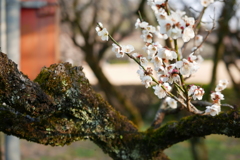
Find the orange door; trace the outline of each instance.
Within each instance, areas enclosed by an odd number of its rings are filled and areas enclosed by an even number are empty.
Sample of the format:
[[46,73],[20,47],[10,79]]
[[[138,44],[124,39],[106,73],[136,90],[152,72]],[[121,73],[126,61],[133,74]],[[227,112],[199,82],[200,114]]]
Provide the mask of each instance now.
[[34,6],[27,8],[22,8],[21,11],[21,46],[21,71],[25,74],[31,79],[36,78],[40,71],[43,66],[49,66],[49,65],[57,62],[58,54],[58,48],[57,50],[58,42],[58,33],[57,12],[57,8],[56,4],[52,3],[57,0],[48,0],[50,3],[43,7],[39,8],[34,8]]

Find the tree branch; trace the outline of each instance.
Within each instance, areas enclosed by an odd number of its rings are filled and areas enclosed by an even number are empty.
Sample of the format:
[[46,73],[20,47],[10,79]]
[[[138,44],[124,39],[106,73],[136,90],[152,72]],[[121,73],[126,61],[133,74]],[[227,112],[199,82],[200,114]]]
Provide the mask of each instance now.
[[[25,76],[17,70],[17,65],[7,58],[6,54],[0,53],[0,77],[1,81],[0,86],[0,100],[1,104],[0,109],[0,130],[8,134],[12,134],[20,138],[39,143],[52,146],[63,145],[79,140],[90,139],[99,145],[106,152],[115,157],[121,156],[120,150],[126,150],[125,146],[122,144],[120,136],[124,137],[124,144],[128,141],[132,141],[134,137],[125,138],[125,135],[138,133],[135,125],[117,112],[97,94],[92,90],[88,81],[85,77],[81,67],[73,67],[68,63],[51,65],[49,68],[44,67],[41,72],[35,80],[36,83],[32,82]],[[125,156],[129,156],[127,150]],[[134,148],[134,146],[129,148]]]
[[178,122],[171,122],[155,130],[149,130],[145,132],[139,132],[134,124],[121,115],[97,94],[92,89],[82,70],[82,67],[72,67],[69,63],[57,64],[53,64],[48,68],[44,67],[34,82],[30,81],[26,76],[19,72],[15,63],[8,59],[5,54],[0,53],[0,130],[7,134],[11,134],[30,141],[47,145],[55,146],[68,144],[72,142],[86,139],[90,139],[106,152],[114,159],[131,159],[135,160],[156,159],[168,159],[163,152],[163,150],[174,144],[188,139],[192,137],[200,137],[212,134],[224,134],[228,136],[240,137],[240,116],[238,111],[234,110],[230,112],[221,114],[215,117],[194,115],[182,119]]
[[231,137],[239,138],[240,136],[240,118],[239,111],[233,110],[226,113],[222,113],[219,115],[214,117],[210,116],[205,116],[195,115],[183,118],[178,122],[172,122],[168,123],[160,128],[156,130],[150,130],[148,133],[148,139],[150,146],[147,147],[153,147],[156,151],[160,149],[164,149],[168,148],[172,145],[191,138],[196,137],[204,137],[211,134],[220,134],[225,135]]

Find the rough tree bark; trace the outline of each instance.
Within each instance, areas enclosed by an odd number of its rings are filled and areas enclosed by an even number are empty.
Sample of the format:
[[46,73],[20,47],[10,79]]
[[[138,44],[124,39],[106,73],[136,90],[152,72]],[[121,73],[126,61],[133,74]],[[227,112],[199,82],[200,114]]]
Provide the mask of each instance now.
[[0,131],[12,135],[34,142],[42,144],[56,146],[68,144],[75,141],[89,139],[95,143],[114,159],[120,160],[127,159],[136,160],[159,159],[168,159],[163,150],[177,143],[193,137],[202,137],[211,134],[224,134],[228,136],[240,137],[240,115],[237,109],[219,115],[215,117],[194,115],[182,119],[178,122],[171,122],[156,129],[150,129],[145,132],[139,132],[134,124],[114,109],[96,93],[92,89],[82,70],[82,67],[72,67],[69,63],[53,64],[48,68],[44,67],[34,82],[30,81],[25,75],[18,71],[16,64],[7,58],[6,54],[0,53]]

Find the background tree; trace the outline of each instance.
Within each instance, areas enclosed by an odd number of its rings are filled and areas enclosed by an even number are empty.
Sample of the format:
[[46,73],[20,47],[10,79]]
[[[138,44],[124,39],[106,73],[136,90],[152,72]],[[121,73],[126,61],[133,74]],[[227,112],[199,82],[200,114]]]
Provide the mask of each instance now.
[[97,1],[93,0],[88,1],[80,0],[60,0],[61,12],[61,18],[63,29],[66,33],[66,29],[67,30],[72,41],[77,48],[81,50],[84,55],[84,59],[88,64],[95,75],[98,81],[99,85],[104,92],[109,103],[113,105],[133,119],[133,122],[138,125],[142,123],[142,119],[138,109],[131,101],[128,96],[124,95],[117,87],[113,86],[106,76],[102,70],[101,64],[104,60],[104,56],[106,55],[107,51],[111,45],[111,43],[104,43],[97,39],[95,29],[97,22],[101,21],[107,24],[111,29],[110,33],[119,41],[120,41],[127,36],[133,31],[133,27],[135,22],[136,12],[134,4],[127,0],[119,1],[101,0]]

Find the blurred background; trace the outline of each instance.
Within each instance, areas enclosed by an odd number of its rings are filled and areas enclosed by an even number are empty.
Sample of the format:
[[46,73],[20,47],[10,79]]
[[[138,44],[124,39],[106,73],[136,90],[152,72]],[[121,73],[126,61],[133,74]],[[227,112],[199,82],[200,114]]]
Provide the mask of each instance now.
[[[43,66],[48,66],[54,63],[67,62],[84,67],[84,71],[94,89],[119,111],[130,119],[143,131],[150,126],[161,101],[153,93],[151,89],[145,89],[136,73],[138,66],[126,57],[117,59],[111,51],[112,42],[103,41],[96,35],[95,28],[97,22],[102,22],[112,36],[121,44],[130,44],[134,46],[136,52],[143,53],[142,48],[144,44],[140,37],[141,31],[134,26],[140,10],[143,19],[153,25],[157,24],[153,14],[146,0],[120,0],[116,1],[108,0],[0,0],[1,17],[0,22],[0,42],[1,51],[6,54],[18,64],[20,70],[32,80],[37,76]],[[226,103],[237,106],[240,102],[240,42],[240,0],[227,0],[226,3],[218,1],[208,7],[203,15],[202,26],[198,32],[205,37],[215,22],[216,28],[208,37],[204,44],[202,55],[205,60],[200,65],[200,70],[188,80],[188,84],[197,84],[203,87],[208,95],[213,90],[218,80],[223,79],[228,79],[230,83],[229,88],[224,91]],[[6,136],[0,133],[0,160],[46,160],[100,160],[111,159],[100,150],[96,145],[89,141],[76,142],[68,146],[60,147],[53,147],[36,144],[15,138]],[[240,140],[218,135],[213,135],[203,138],[196,138],[177,144],[166,150],[166,154],[174,160],[202,159],[224,159],[235,160],[240,159]],[[168,0],[172,10],[183,10],[190,16],[197,18],[200,14],[202,7],[199,0]],[[184,112],[176,115],[168,115],[164,122],[179,119],[188,114]],[[190,42],[182,56],[188,56],[194,43]],[[168,46],[168,41],[160,40],[161,46]],[[205,97],[206,101],[210,97]]]

